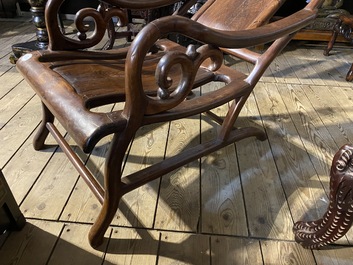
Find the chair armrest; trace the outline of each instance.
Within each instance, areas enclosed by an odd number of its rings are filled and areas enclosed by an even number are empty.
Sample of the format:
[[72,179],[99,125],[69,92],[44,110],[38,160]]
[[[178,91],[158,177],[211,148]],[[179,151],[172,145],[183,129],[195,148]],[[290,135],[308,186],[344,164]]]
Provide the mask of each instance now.
[[[291,35],[312,22],[316,16],[317,12],[317,7],[324,1],[320,0],[313,0],[308,6],[290,16],[269,24],[253,29],[234,31],[227,31],[210,28],[195,21],[179,16],[171,16],[162,18],[151,22],[139,33],[130,46],[126,59],[125,75],[126,77],[126,104],[130,106],[138,97],[141,102],[145,102],[149,109],[146,113],[153,113],[153,100],[144,95],[142,80],[141,78],[143,61],[146,55],[155,44],[157,40],[165,36],[170,33],[178,33],[196,40],[202,43],[208,44],[208,47],[213,50],[217,49],[216,47],[233,49],[250,47],[270,42],[286,36]],[[173,51],[171,54],[172,60],[166,59],[166,67],[163,62],[159,65],[156,74],[160,68],[162,73],[164,68],[170,68],[171,60],[177,64],[182,64],[186,61],[194,61],[199,54],[198,53],[182,54],[177,55]],[[187,91],[191,88],[183,88],[193,82],[188,78],[194,78],[185,71],[183,73],[184,87],[176,90]],[[173,104],[169,104],[164,110],[174,106],[178,103],[176,99]],[[158,78],[167,80],[166,76],[158,76]],[[196,72],[195,68],[192,72]]]

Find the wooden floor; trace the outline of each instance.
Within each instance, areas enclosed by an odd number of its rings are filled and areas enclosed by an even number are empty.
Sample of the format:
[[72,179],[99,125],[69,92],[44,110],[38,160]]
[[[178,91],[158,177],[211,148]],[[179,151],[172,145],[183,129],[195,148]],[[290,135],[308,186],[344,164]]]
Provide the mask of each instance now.
[[[3,243],[0,249],[0,264],[138,264],[210,264],[214,265],[237,264],[352,264],[353,230],[336,245],[317,251],[305,250],[293,240],[292,227],[294,222],[301,219],[318,219],[324,212],[328,204],[329,176],[330,163],[335,152],[344,144],[353,142],[353,84],[344,80],[345,74],[353,60],[353,49],[337,48],[329,58],[322,55],[322,46],[305,46],[300,42],[293,42],[270,67],[250,98],[240,117],[239,126],[250,123],[264,128],[269,140],[262,142],[252,139],[246,139],[183,167],[125,196],[100,251],[88,246],[87,233],[98,212],[100,206],[52,138],[48,139],[51,147],[43,151],[34,151],[31,144],[33,135],[41,120],[40,102],[9,60],[12,44],[31,40],[35,37],[31,23],[14,20],[2,20],[0,24],[0,166],[28,222],[22,231],[8,233],[1,236]],[[165,124],[154,125],[152,133],[147,129],[141,130],[130,150],[124,169],[125,174],[158,161],[198,142],[206,140],[215,133],[213,123],[204,115]],[[109,138],[106,138],[90,155],[80,154],[91,170],[100,175]],[[227,57],[227,64],[248,70],[248,65]],[[201,87],[201,91],[213,87]],[[221,113],[225,106],[217,110]]]

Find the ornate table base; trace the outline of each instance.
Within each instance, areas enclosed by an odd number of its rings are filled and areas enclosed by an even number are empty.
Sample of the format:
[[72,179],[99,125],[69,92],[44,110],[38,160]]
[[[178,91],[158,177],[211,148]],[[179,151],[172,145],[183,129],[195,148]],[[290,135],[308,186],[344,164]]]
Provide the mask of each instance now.
[[345,235],[350,228],[353,222],[353,145],[344,145],[334,156],[331,168],[330,177],[330,200],[328,208],[322,219],[316,221],[306,222],[301,221],[296,223],[293,229],[295,236],[295,240],[305,248],[316,249],[331,243]]

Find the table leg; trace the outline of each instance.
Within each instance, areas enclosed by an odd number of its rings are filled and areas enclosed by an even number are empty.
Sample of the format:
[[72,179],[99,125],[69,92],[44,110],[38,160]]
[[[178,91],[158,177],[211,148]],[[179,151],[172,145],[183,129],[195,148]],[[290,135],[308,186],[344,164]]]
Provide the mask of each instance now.
[[295,240],[305,248],[316,249],[334,242],[345,235],[350,228],[353,222],[353,145],[345,145],[335,155],[332,163],[330,175],[330,200],[328,209],[321,220],[306,222],[302,221],[295,223],[293,230],[295,235]]
[[32,19],[34,24],[36,28],[36,40],[29,42],[14,44],[12,47],[13,55],[14,56],[10,58],[11,62],[15,63],[19,57],[26,53],[36,50],[46,49],[48,45],[48,36],[46,28],[44,13],[47,0],[27,0],[31,6],[30,10],[32,15]]

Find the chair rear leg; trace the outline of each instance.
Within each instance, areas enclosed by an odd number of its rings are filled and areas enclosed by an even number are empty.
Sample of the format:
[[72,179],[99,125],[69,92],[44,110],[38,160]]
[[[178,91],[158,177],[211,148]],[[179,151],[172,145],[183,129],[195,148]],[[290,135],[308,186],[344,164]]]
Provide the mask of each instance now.
[[[240,98],[234,100],[232,103],[224,120],[220,131],[218,135],[218,139],[223,140],[227,139],[230,133],[234,128],[235,123],[239,115],[241,110],[245,103],[249,95],[245,95]],[[258,140],[263,141],[267,139],[267,135],[266,134],[263,130],[253,127],[252,128],[250,132],[249,130],[249,136],[247,137],[255,136]]]
[[348,72],[347,73],[346,77],[346,81],[350,81],[349,82],[353,81],[353,64],[352,64]]
[[338,30],[337,32],[336,28],[339,28],[342,23],[341,21],[338,21],[337,26],[335,26],[333,30],[332,35],[328,43],[326,48],[324,50],[323,55],[325,56],[329,56],[329,53],[332,49],[336,41],[338,34]]
[[45,105],[42,101],[42,121],[33,140],[33,145],[35,150],[39,150],[44,148],[45,142],[46,139],[49,133],[49,131],[46,126],[46,123],[51,122],[49,123],[53,123],[54,119],[54,116],[50,111]]

